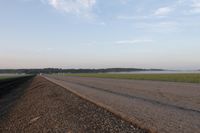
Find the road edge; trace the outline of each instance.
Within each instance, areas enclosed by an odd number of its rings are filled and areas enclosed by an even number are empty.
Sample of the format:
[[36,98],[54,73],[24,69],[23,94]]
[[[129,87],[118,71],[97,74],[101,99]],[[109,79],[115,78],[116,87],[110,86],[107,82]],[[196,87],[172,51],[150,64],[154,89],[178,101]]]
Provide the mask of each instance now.
[[125,114],[119,111],[117,111],[108,106],[98,102],[94,101],[87,97],[75,91],[74,91],[68,87],[62,85],[55,82],[49,78],[45,76],[40,76],[43,78],[54,84],[55,84],[61,87],[74,94],[82,99],[86,100],[87,101],[96,105],[96,106],[100,106],[99,107],[104,109],[112,113],[116,116],[123,120],[127,121],[128,122],[136,127],[146,130],[148,131],[146,132],[153,133],[157,133],[156,129],[152,128],[148,128],[145,126],[135,118],[134,119],[129,117]]

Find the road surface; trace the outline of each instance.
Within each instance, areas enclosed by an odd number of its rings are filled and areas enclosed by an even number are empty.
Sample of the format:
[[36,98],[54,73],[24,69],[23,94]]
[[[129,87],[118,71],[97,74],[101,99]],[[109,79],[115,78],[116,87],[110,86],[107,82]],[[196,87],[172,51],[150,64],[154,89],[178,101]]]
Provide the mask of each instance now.
[[61,86],[90,100],[95,102],[117,114],[121,114],[125,118],[130,120],[136,124],[148,129],[161,133],[200,133],[200,84],[182,83],[163,82],[155,81],[144,81],[134,80],[114,79],[92,78],[80,77],[58,76],[46,75],[45,78]]
[[4,88],[7,90],[12,90],[8,93],[1,93],[5,95],[0,98],[0,133],[147,133],[147,131],[139,128],[129,122],[123,120],[119,117],[112,113],[102,108],[75,95],[64,88],[57,85],[39,76],[38,76],[33,79],[26,82],[24,80],[20,79],[20,82],[25,82],[24,84],[19,84],[18,80],[13,81],[0,84],[0,89]]

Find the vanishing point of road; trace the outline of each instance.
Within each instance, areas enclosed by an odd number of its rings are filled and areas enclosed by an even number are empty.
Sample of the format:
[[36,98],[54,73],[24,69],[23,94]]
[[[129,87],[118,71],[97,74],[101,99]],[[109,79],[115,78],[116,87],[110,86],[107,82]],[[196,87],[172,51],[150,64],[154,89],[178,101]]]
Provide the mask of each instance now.
[[91,101],[98,104],[107,109],[144,128],[146,128],[156,132],[163,133],[200,133],[200,84],[184,83],[163,82],[155,81],[145,81],[133,80],[115,79],[93,78],[65,76],[52,76],[46,75],[45,78]]

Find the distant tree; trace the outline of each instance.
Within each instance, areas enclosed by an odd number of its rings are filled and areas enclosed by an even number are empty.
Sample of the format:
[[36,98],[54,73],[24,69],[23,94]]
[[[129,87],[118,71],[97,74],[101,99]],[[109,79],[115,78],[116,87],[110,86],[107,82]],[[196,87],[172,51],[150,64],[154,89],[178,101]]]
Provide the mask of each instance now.
[[43,69],[0,69],[0,73],[17,73],[34,74],[38,74],[42,73],[46,74],[59,73],[99,73],[116,72],[125,72],[142,71],[161,71],[164,69],[148,69],[132,68],[115,68],[99,69],[69,69],[53,68],[45,68]]

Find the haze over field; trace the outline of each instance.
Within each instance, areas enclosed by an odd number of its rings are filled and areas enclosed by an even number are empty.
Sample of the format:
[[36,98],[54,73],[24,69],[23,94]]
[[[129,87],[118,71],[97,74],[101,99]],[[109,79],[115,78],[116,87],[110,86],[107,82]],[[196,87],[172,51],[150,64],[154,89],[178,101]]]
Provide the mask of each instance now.
[[200,63],[199,56],[200,58],[200,0],[139,0],[58,0],[5,0],[0,2],[0,68],[41,68],[48,67],[71,68],[106,68],[110,67],[143,68],[182,69],[199,69]]

